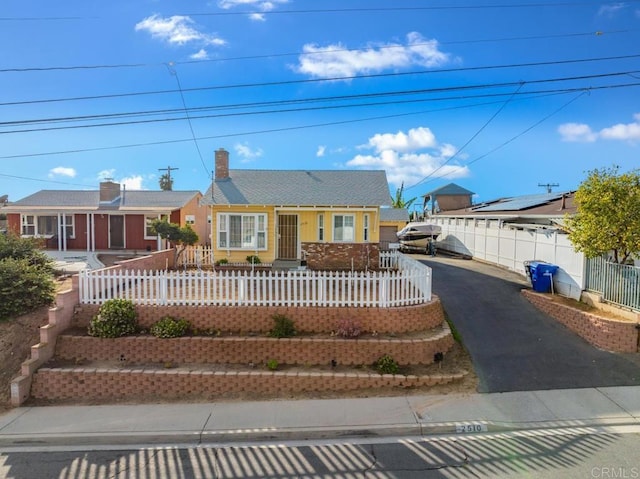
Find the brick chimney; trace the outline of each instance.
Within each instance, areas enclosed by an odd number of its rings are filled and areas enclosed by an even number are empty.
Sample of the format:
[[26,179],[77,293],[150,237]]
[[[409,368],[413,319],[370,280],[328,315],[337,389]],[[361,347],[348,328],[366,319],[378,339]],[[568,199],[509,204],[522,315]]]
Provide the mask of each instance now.
[[109,180],[100,183],[100,197],[99,199],[101,203],[110,203],[117,199],[120,195],[120,184]]
[[221,148],[215,151],[215,179],[220,180],[229,178],[229,152]]

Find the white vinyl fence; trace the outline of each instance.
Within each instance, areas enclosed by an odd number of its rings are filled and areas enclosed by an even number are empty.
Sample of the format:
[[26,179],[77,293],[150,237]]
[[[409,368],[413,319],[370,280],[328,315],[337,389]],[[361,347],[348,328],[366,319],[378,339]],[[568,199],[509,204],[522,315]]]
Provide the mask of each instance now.
[[84,271],[80,273],[80,298],[82,304],[101,304],[108,299],[119,298],[131,300],[136,304],[157,305],[207,305],[319,307],[394,307],[425,303],[431,301],[431,268],[398,253],[397,263],[399,269],[392,271],[370,272],[330,272],[303,270],[264,272],[238,271],[130,271],[110,270]]

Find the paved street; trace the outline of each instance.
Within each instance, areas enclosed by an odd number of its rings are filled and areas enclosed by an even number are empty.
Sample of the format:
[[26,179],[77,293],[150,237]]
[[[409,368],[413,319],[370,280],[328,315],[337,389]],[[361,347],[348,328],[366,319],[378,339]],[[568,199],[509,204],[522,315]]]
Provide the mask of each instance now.
[[414,257],[433,268],[433,290],[440,298],[449,317],[462,336],[463,341],[471,356],[478,376],[480,392],[496,392],[596,387],[640,384],[640,367],[637,356],[608,353],[596,348],[535,308],[521,295],[520,290],[528,285],[526,278],[500,268],[478,262],[442,256],[434,258],[418,255]]
[[[203,445],[195,447],[149,447],[111,448],[51,450],[34,448],[0,451],[0,479],[61,479],[216,478],[459,478],[478,477],[505,478],[530,477],[545,478],[636,477],[640,472],[640,461],[637,456],[640,426],[612,432],[580,429],[550,429],[527,432],[422,438],[406,437],[371,440],[316,441],[296,443],[225,445]],[[614,470],[616,476],[607,476]]]

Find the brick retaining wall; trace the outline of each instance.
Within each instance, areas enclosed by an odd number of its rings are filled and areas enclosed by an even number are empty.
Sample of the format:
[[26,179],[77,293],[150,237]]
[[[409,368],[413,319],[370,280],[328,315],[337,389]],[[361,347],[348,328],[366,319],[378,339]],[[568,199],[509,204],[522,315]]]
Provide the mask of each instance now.
[[416,388],[447,383],[464,378],[464,373],[446,375],[414,376],[387,375],[360,373],[272,372],[255,371],[247,372],[230,372],[175,370],[152,370],[132,369],[106,370],[87,368],[61,369],[42,368],[35,373],[31,392],[33,397],[54,400],[85,398],[98,399],[132,399],[149,398],[151,393],[154,399],[209,399],[236,393],[255,393],[269,396],[308,392],[353,391],[374,388]]
[[522,294],[536,307],[558,321],[593,345],[608,351],[621,352],[638,352],[638,331],[635,322],[611,319],[595,315],[570,306],[552,301],[547,295],[534,292],[530,290],[522,290]]
[[58,338],[55,357],[64,360],[114,361],[123,360],[133,363],[159,363],[172,362],[180,364],[190,363],[249,364],[261,365],[273,358],[280,364],[327,365],[334,359],[338,365],[370,365],[383,355],[388,354],[401,365],[427,365],[433,362],[435,353],[446,353],[453,345],[453,339],[448,328],[443,328],[441,333],[431,338],[417,339],[390,339],[294,338],[235,337],[231,338],[209,337],[186,337],[171,339],[161,339],[151,336],[141,336],[112,339],[104,339],[85,336],[71,336],[63,335]]
[[[142,327],[147,328],[165,316],[186,319],[191,323],[192,327],[203,330],[212,329],[242,333],[253,332],[267,333],[273,326],[272,315],[281,314],[293,320],[298,331],[308,333],[325,333],[335,330],[341,320],[349,319],[358,323],[363,331],[385,333],[405,333],[429,330],[442,324],[444,317],[439,298],[434,296],[430,303],[412,306],[392,308],[297,307],[221,306],[159,306],[137,305],[138,321]],[[87,327],[92,317],[97,314],[99,305],[79,305],[74,318],[74,326]]]

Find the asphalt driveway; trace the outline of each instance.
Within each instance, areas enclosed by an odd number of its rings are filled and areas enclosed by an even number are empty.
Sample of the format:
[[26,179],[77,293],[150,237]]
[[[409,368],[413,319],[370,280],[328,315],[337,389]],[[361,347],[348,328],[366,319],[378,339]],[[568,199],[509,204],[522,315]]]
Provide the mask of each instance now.
[[413,257],[433,268],[433,292],[438,295],[450,319],[461,335],[465,346],[471,355],[479,381],[478,392],[496,392],[634,385],[640,385],[640,354],[614,354],[597,349],[553,319],[538,310],[521,295],[520,290],[530,285],[524,277],[497,267],[474,261],[441,256],[433,258],[417,255]]

